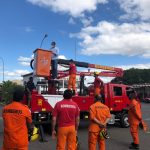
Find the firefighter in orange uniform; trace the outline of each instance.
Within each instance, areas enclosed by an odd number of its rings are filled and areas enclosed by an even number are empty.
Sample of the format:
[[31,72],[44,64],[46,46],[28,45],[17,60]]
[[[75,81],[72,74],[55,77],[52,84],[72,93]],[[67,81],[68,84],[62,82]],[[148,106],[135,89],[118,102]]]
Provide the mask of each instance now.
[[28,107],[24,105],[20,102],[23,98],[24,93],[22,89],[17,89],[14,91],[13,98],[13,102],[7,105],[3,108],[2,114],[4,125],[4,131],[3,146],[2,150],[28,150],[28,127],[32,127],[31,125],[32,121],[31,117],[31,113]]
[[139,125],[142,120],[141,106],[140,103],[137,98],[136,92],[134,91],[132,91],[129,96],[129,98],[131,101],[130,106],[129,104],[128,117],[128,121],[130,125],[130,132],[133,139],[133,141],[129,147],[131,149],[139,149],[139,134],[138,136]]
[[97,72],[95,72],[94,75],[95,78],[94,83],[94,95],[97,95],[102,94],[103,81],[98,77],[99,73]]
[[89,144],[89,150],[96,150],[96,144],[98,141],[99,149],[100,150],[105,150],[105,139],[100,138],[100,132],[104,129],[106,129],[106,126],[111,117],[111,115],[108,107],[105,105],[101,103],[102,99],[102,96],[100,95],[96,95],[95,98],[95,103],[91,105],[89,110],[90,116],[89,134],[88,142]]
[[[76,150],[76,139],[79,122],[79,108],[75,102],[71,100],[72,96],[72,91],[68,89],[66,90],[65,90],[63,95],[64,99],[61,101],[56,103],[55,108],[54,106],[52,125],[52,137],[55,138],[56,134],[55,128],[56,124],[56,121],[58,124],[57,141],[57,150],[65,150],[65,145],[67,148],[67,150]],[[67,147],[66,145],[67,142]]]
[[73,93],[74,96],[76,92],[76,66],[73,60],[71,59],[69,63],[69,78],[68,85],[68,89],[71,89],[72,87]]

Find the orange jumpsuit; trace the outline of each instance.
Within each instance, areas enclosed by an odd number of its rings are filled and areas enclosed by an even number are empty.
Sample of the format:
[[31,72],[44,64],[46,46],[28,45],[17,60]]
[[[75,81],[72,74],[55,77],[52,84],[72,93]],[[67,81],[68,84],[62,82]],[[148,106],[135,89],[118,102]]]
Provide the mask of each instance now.
[[96,150],[96,145],[97,141],[99,145],[99,150],[105,150],[105,140],[100,139],[99,132],[103,129],[101,128],[100,128],[98,124],[93,121],[94,117],[95,118],[101,122],[102,124],[105,123],[106,119],[111,117],[109,109],[107,106],[98,101],[98,102],[95,103],[90,106],[90,111],[89,109],[90,117],[89,133],[89,137],[88,141],[89,145],[89,150]]
[[31,113],[28,107],[24,105],[19,102],[16,102],[14,101],[10,104],[5,106],[3,109],[2,115],[4,123],[4,137],[3,146],[2,150],[28,150],[28,135],[27,122],[30,123],[32,122],[31,115]]
[[71,62],[69,72],[69,76],[68,89],[72,89],[71,88],[75,91],[76,91],[76,66],[73,62],[72,64]]
[[97,95],[101,94],[101,90],[103,83],[101,79],[96,76],[94,82],[94,90],[95,90],[94,94]]
[[130,126],[130,132],[133,139],[134,144],[139,144],[139,134],[138,136],[139,123],[140,123],[142,119],[141,106],[139,102],[135,99],[133,99],[130,104],[128,114],[128,119]]

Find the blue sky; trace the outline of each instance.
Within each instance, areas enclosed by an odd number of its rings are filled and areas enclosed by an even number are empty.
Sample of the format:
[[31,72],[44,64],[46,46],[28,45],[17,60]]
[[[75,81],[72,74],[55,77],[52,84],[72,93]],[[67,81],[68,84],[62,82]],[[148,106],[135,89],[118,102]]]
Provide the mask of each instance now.
[[[44,49],[49,49],[51,41],[55,40],[60,50],[60,58],[64,57],[68,59],[75,59],[79,61],[83,61],[96,64],[119,67],[126,69],[133,67],[138,68],[150,68],[150,4],[150,0],[0,0],[0,17],[1,21],[0,26],[0,57],[4,60],[5,80],[21,79],[21,75],[31,72],[29,64],[33,54],[33,51],[40,46],[42,39],[46,33],[48,36],[44,41],[42,47]],[[2,72],[3,74],[2,60],[0,60],[0,83],[3,78]],[[75,44],[76,46],[76,56],[75,53]]]

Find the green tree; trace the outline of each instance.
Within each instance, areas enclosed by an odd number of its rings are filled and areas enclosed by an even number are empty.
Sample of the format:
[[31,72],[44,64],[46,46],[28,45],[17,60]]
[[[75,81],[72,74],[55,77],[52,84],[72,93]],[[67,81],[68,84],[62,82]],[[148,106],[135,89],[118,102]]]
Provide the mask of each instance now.
[[1,90],[2,92],[2,101],[7,104],[8,103],[10,103],[13,97],[13,93],[16,88],[20,88],[24,89],[25,88],[21,85],[17,85],[17,84],[12,82],[8,80],[9,81],[4,81],[2,84]]
[[118,77],[112,80],[111,82],[114,83],[120,83],[118,82],[122,81],[122,83],[129,85],[137,84],[150,83],[150,69],[140,69],[130,68],[132,69],[125,70],[124,73],[123,77]]

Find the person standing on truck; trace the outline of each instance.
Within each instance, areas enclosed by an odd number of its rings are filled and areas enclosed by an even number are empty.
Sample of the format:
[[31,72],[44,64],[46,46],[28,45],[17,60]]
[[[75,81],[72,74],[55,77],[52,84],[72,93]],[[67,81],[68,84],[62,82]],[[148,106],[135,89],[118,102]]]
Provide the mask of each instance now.
[[23,99],[24,91],[21,89],[16,89],[13,94],[13,99],[12,103],[9,104],[4,107],[2,111],[2,114],[4,126],[4,130],[3,145],[2,150],[28,150],[28,131],[29,127],[31,130],[32,124],[31,113],[28,107],[23,104],[22,105],[20,101]]
[[130,132],[133,139],[133,141],[129,147],[129,149],[139,149],[139,137],[138,133],[139,129],[139,124],[141,123],[142,119],[141,106],[139,101],[138,100],[137,95],[135,91],[131,91],[130,95],[129,93],[129,98],[131,101],[131,102],[128,109],[129,109],[128,112],[128,121],[130,125]]
[[100,95],[96,95],[95,98],[95,103],[90,106],[89,113],[90,117],[89,134],[88,141],[89,147],[88,145],[89,149],[90,150],[96,150],[96,145],[98,141],[99,149],[100,150],[105,150],[105,138],[107,138],[108,138],[107,135],[104,139],[104,137],[99,136],[104,132],[106,135],[106,126],[111,117],[111,115],[108,107],[102,103],[102,96]]
[[33,81],[33,77],[29,77],[29,82],[28,80],[26,87],[28,91],[29,89],[29,92],[32,92],[34,88],[35,89],[36,88],[34,82]]
[[72,58],[69,62],[69,78],[68,85],[68,89],[72,89],[73,91],[73,95],[75,95],[76,91],[76,73],[77,69],[76,71],[76,66]]
[[52,123],[52,137],[55,138],[56,134],[55,125],[56,127],[56,122],[58,123],[57,138],[57,150],[64,150],[67,142],[67,149],[70,150],[75,150],[76,148],[76,140],[77,132],[79,124],[79,118],[80,114],[79,112],[79,108],[75,102],[73,101],[72,100],[72,92],[70,89],[66,89],[68,90],[65,90],[63,95],[64,99],[61,101],[56,103],[55,107],[54,107]]
[[56,47],[56,43],[57,42],[53,41],[51,43],[51,48],[50,49],[52,52],[52,62],[51,60],[52,64],[52,79],[56,79],[57,77],[57,71],[58,61],[59,49],[60,48]]
[[33,81],[33,77],[29,77],[29,81],[26,83],[25,81],[25,94],[27,103],[26,101],[26,103],[28,106],[29,107],[30,107],[31,99],[31,94],[34,89],[36,89],[35,85]]
[[93,83],[94,85],[94,95],[97,95],[102,94],[103,82],[98,76],[99,74],[100,73],[96,72],[94,74],[95,79]]

